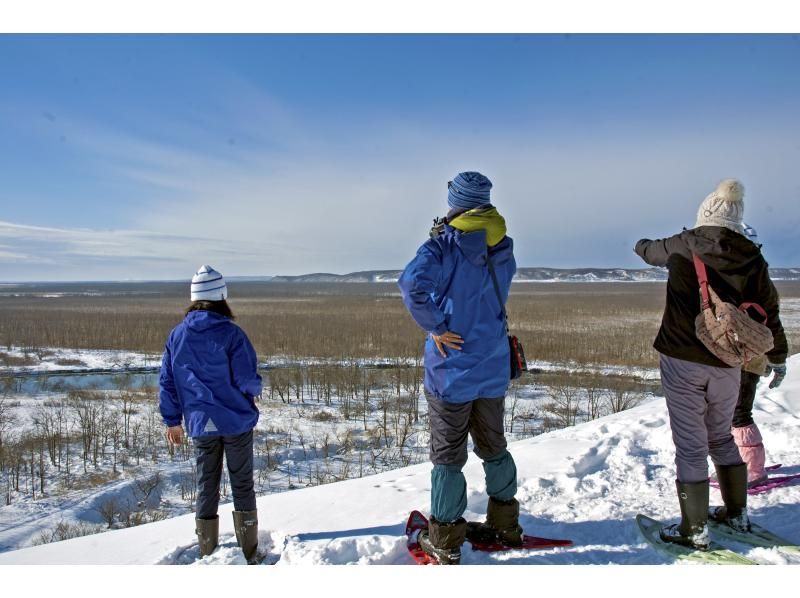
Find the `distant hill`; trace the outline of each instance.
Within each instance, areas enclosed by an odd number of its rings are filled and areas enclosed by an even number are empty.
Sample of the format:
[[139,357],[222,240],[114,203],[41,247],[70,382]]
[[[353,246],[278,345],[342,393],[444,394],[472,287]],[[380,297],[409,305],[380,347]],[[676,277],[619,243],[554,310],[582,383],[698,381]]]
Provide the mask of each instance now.
[[[666,281],[667,271],[661,268],[637,269],[613,268],[588,268],[566,269],[537,267],[535,268],[518,268],[514,281],[519,282],[643,282]],[[274,276],[272,282],[341,283],[364,283],[397,282],[402,270],[377,270],[375,271],[363,271],[346,274],[316,273],[294,276]],[[771,268],[770,273],[773,280],[800,280],[800,268]]]
[[319,273],[315,273],[293,276],[274,276],[271,282],[309,282],[318,283],[341,282],[355,282],[359,283],[372,282],[397,282],[402,270],[382,270],[380,271],[363,271],[346,274]]
[[[513,282],[658,282],[667,280],[667,270],[660,268],[638,269],[614,268],[575,268],[571,269],[539,267],[518,269]],[[32,289],[42,292],[76,288],[67,295],[84,295],[96,292],[104,295],[112,292],[108,288],[114,288],[116,292],[137,294],[142,285],[162,284],[167,285],[186,284],[186,279],[179,280],[101,281],[32,282],[0,282],[0,296],[18,296],[24,287],[26,295]],[[323,273],[314,273],[292,276],[225,276],[227,282],[240,283],[385,283],[396,283],[402,270],[373,270],[356,272],[345,274]],[[770,268],[771,280],[800,281],[800,268]],[[86,285],[91,285],[91,290],[77,288]]]

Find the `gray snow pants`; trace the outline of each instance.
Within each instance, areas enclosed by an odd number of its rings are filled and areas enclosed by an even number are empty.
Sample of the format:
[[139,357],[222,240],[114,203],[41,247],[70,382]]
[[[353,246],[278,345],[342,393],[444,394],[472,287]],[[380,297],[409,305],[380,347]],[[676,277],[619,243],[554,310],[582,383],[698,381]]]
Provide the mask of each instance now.
[[426,392],[431,432],[430,459],[433,464],[464,466],[468,458],[467,444],[468,435],[472,436],[475,454],[484,461],[502,452],[507,446],[504,431],[504,398],[480,399],[464,403],[448,403]]
[[439,522],[453,522],[463,515],[467,505],[466,494],[466,482],[462,469],[468,458],[468,434],[473,440],[475,453],[483,462],[487,495],[504,502],[514,498],[517,490],[517,472],[514,460],[508,451],[504,431],[504,398],[480,399],[465,403],[448,403],[426,392],[431,437],[430,458],[434,465],[431,475],[431,516]]
[[251,511],[256,509],[253,475],[253,430],[242,434],[230,436],[199,437],[193,438],[194,450],[196,458],[197,483],[198,487],[196,502],[196,517],[200,519],[216,518],[220,496],[219,492],[224,452],[236,511]]
[[660,359],[661,380],[666,400],[676,453],[677,479],[684,483],[698,482],[708,479],[708,456],[717,465],[735,465],[743,462],[731,432],[731,424],[739,393],[741,369],[715,367],[677,359],[661,354]]

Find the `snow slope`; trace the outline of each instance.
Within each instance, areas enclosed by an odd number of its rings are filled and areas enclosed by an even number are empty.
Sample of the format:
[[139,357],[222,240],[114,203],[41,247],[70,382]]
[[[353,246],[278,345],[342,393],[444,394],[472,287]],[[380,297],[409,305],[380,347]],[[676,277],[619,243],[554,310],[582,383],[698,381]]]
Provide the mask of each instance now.
[[[509,445],[518,465],[520,481],[521,522],[529,534],[573,539],[575,546],[535,552],[478,553],[464,546],[464,564],[659,564],[668,562],[642,540],[632,518],[640,511],[658,518],[678,518],[678,507],[674,489],[674,457],[664,400],[653,400],[632,410]],[[364,478],[261,497],[258,502],[262,545],[270,554],[268,561],[280,565],[305,564],[412,564],[405,548],[404,523],[411,509],[428,510],[430,465],[423,464]],[[220,507],[220,548],[211,556],[197,560],[192,514],[143,526],[0,554],[0,564],[244,564],[233,537],[230,504]],[[769,391],[763,383],[756,400],[755,417],[764,435],[769,463],[783,463],[782,473],[800,473],[800,354],[789,359],[789,374],[781,388]],[[752,519],[800,544],[800,482],[749,498]],[[472,454],[465,470],[469,486],[467,518],[481,519],[485,510],[486,498],[480,462]],[[800,564],[800,555],[789,556],[774,549],[752,548],[747,555],[765,564]],[[712,504],[719,503],[719,493],[712,489]]]

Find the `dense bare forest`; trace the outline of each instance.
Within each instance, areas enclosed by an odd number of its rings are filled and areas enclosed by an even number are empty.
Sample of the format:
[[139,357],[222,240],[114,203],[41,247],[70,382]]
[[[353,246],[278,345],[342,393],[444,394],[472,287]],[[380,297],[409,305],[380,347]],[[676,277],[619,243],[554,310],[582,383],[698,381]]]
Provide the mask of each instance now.
[[[407,314],[394,284],[339,283],[332,284],[236,282],[230,283],[230,303],[263,360],[277,355],[300,358],[412,358],[420,353],[423,335]],[[658,327],[664,300],[664,283],[521,283],[513,286],[508,308],[511,324],[525,345],[528,357],[535,361],[587,363],[655,367],[657,358],[650,346]],[[161,352],[167,333],[180,320],[187,301],[185,284],[172,283],[58,285],[57,290],[44,287],[4,293],[0,300],[0,345],[34,349],[42,347],[65,347],[86,349],[123,349],[155,353]],[[782,297],[789,299],[800,297],[800,282],[777,282]],[[789,341],[797,341],[797,332],[792,327]]]

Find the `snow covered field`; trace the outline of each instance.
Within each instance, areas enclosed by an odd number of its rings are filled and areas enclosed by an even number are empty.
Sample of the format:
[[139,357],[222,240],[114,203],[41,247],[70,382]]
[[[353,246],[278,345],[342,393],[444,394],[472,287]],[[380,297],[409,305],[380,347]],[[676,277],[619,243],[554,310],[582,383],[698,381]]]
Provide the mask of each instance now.
[[[643,541],[632,519],[638,511],[665,520],[679,516],[674,487],[675,470],[668,418],[663,400],[652,400],[634,409],[511,444],[510,448],[517,462],[520,480],[521,522],[528,533],[573,539],[575,546],[534,552],[477,553],[464,548],[464,564],[659,564],[669,562]],[[405,547],[404,524],[411,509],[428,510],[430,465],[425,463],[373,476],[260,497],[258,502],[262,547],[270,553],[269,561],[278,565],[311,564],[412,564]],[[215,553],[198,561],[192,514],[164,521],[0,554],[0,564],[243,564],[232,535],[231,504],[220,507],[220,546]],[[762,384],[756,401],[755,416],[764,436],[768,462],[783,463],[785,473],[800,473],[800,436],[796,433],[800,417],[800,355],[789,358],[787,379],[779,389],[769,390]],[[800,482],[748,499],[753,520],[800,543],[800,520],[797,516]],[[467,518],[482,519],[486,503],[480,463],[473,455],[465,469],[469,486]],[[749,557],[765,564],[800,564],[800,557],[769,548],[744,549]],[[719,493],[712,489],[712,503],[719,503]]]
[[[133,351],[107,351],[99,349],[67,349],[56,347],[48,348],[37,351],[27,351],[19,347],[12,347],[0,351],[13,365],[3,365],[0,360],[0,375],[49,373],[58,372],[119,371],[151,368],[156,371],[161,365],[161,354],[138,353]],[[336,359],[307,358],[301,360],[283,356],[273,356],[258,365],[263,368],[276,367],[319,366],[397,367],[398,365],[413,366],[421,366],[421,359],[408,358]],[[621,366],[591,365],[572,363],[555,363],[547,361],[533,360],[528,362],[528,367],[548,371],[587,372],[633,376],[645,379],[658,379],[658,369],[632,368]],[[800,300],[797,300],[796,315],[800,318]],[[796,326],[800,327],[800,319]]]
[[26,351],[18,346],[0,350],[0,375],[48,372],[76,372],[92,370],[116,370],[120,371],[143,368],[160,368],[162,354],[148,354],[129,351],[109,350],[82,350],[59,348],[48,348],[35,351]]
[[784,326],[787,331],[800,329],[800,299],[794,298],[785,298],[781,300],[780,310],[781,314],[781,320]]
[[[92,371],[119,371],[149,369],[157,372],[161,363],[161,354],[150,354],[127,351],[109,350],[80,350],[60,348],[48,348],[38,351],[27,351],[16,346],[0,351],[0,357],[5,356],[10,365],[4,365],[0,359],[0,376],[48,373],[76,373]],[[268,360],[259,364],[260,368],[324,366],[358,367],[367,368],[374,367],[421,366],[421,356],[416,358],[325,359],[321,358],[305,358],[301,360],[285,356],[271,356]],[[529,368],[550,372],[589,373],[629,376],[642,379],[657,380],[659,376],[658,369],[638,368],[598,364],[560,363],[531,359],[528,363]],[[791,311],[793,305],[788,306],[789,317],[796,316],[795,327],[800,328],[800,299],[795,306],[795,312]]]
[[[153,389],[116,386],[118,375],[110,376],[105,390],[81,389],[84,378],[96,384],[98,375],[75,375],[78,390],[48,390],[0,396],[0,432],[5,458],[0,485],[5,504],[0,509],[0,552],[78,535],[140,523],[135,517],[173,517],[191,512],[194,498],[193,462],[190,445],[173,453],[166,445]],[[371,475],[427,460],[428,427],[424,400],[412,401],[419,393],[420,369],[331,369],[269,370],[255,438],[256,492],[263,495]],[[622,388],[622,394],[594,387],[594,407],[589,407],[588,390],[580,390],[581,377],[567,376],[568,381],[579,386],[565,387],[562,374],[540,373],[521,384],[514,383],[507,398],[506,425],[510,442],[598,416],[623,400],[645,400],[645,395]],[[141,505],[146,487],[154,486],[145,510]],[[306,383],[298,389],[295,375],[303,372]],[[231,499],[223,478],[223,502]],[[369,388],[369,401],[365,412],[364,389]],[[599,384],[612,384],[611,378],[599,377]]]

